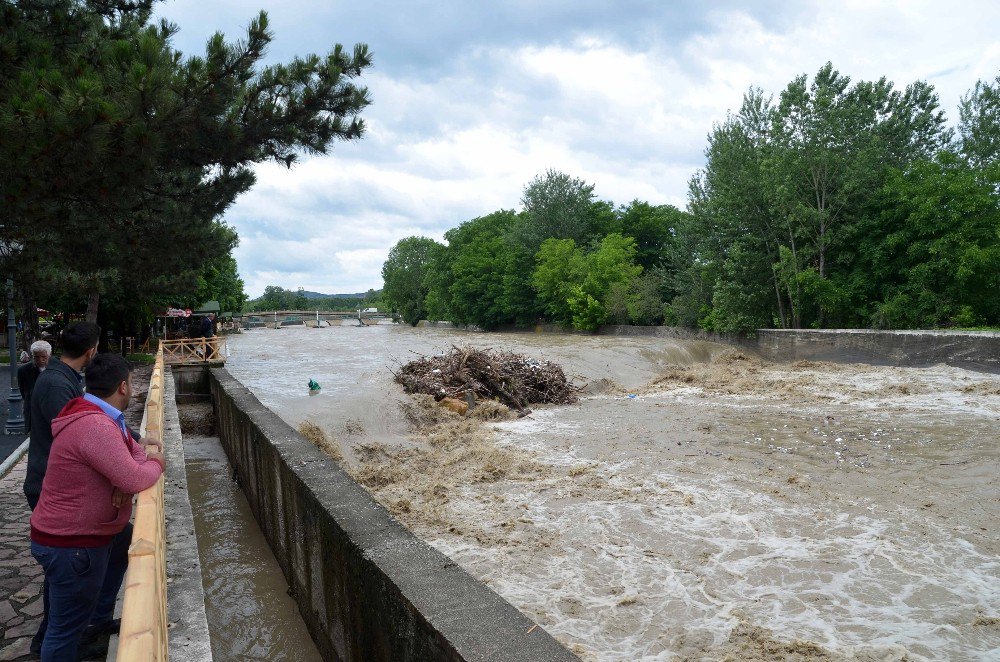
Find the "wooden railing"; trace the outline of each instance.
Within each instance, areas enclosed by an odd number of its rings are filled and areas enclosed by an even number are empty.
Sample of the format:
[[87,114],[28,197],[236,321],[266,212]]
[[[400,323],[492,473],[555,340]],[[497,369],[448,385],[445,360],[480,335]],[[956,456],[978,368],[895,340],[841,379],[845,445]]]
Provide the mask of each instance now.
[[210,338],[187,338],[171,340],[162,340],[160,343],[165,363],[171,365],[201,363],[213,361],[224,362],[225,358],[226,338],[221,336],[215,336]]
[[[164,501],[164,479],[162,475],[155,485],[140,493],[136,498],[133,535],[128,554],[129,561],[125,584],[123,611],[117,656],[118,662],[153,661],[167,661],[167,597]],[[161,344],[151,379],[140,433],[145,437],[163,439],[164,393],[164,350]]]

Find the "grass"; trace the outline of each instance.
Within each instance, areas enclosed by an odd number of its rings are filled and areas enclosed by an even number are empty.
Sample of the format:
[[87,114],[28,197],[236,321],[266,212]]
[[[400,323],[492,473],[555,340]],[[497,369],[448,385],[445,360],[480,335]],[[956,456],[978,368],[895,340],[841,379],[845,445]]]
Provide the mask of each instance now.
[[134,364],[138,364],[147,365],[155,363],[155,355],[144,353],[131,353],[126,355],[126,360]]

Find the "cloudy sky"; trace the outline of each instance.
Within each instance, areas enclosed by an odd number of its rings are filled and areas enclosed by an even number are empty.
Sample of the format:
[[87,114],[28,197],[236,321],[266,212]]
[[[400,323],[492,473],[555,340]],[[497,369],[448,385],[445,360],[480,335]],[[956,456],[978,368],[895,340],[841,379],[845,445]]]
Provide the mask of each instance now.
[[1000,71],[1000,3],[919,1],[671,2],[664,0],[457,1],[225,0],[167,0],[157,11],[181,27],[174,44],[185,53],[201,53],[208,37],[218,29],[231,39],[239,38],[258,9],[267,10],[276,37],[267,59],[276,62],[312,52],[326,53],[333,43],[368,43],[376,64],[364,78],[374,102],[363,114],[370,130],[361,142],[336,144],[327,156],[306,158],[290,170],[272,163],[258,166],[258,184],[232,207],[225,218],[241,234],[236,256],[249,294],[255,298],[268,284],[326,292],[358,292],[381,287],[380,268],[389,248],[402,237],[419,234],[440,240],[446,230],[466,220],[502,208],[517,209],[524,184],[550,167],[594,183],[599,197],[620,204],[636,199],[685,206],[687,180],[702,164],[707,132],[737,106],[748,87],[757,85],[776,95],[796,74],[814,74],[827,60],[856,80],[886,77],[900,87],[919,79],[933,83],[952,122],[960,97],[979,79],[993,79]]

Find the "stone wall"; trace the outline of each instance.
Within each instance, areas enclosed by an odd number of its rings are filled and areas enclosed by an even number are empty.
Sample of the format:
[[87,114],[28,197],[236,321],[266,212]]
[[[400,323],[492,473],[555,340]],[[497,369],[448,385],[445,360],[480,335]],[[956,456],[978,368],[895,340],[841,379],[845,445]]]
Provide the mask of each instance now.
[[224,369],[212,369],[210,381],[219,435],[246,497],[286,577],[304,619],[321,653],[330,660],[571,660],[575,657],[506,601],[402,526],[342,469],[268,409]]

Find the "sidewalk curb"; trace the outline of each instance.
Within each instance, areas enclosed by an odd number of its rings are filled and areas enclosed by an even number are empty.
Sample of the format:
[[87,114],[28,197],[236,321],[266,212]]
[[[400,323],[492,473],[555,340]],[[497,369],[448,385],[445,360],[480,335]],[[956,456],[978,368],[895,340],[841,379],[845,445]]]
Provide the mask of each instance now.
[[29,444],[29,439],[26,438],[23,443],[14,450],[4,461],[0,467],[0,479],[6,476],[10,471],[27,453]]

